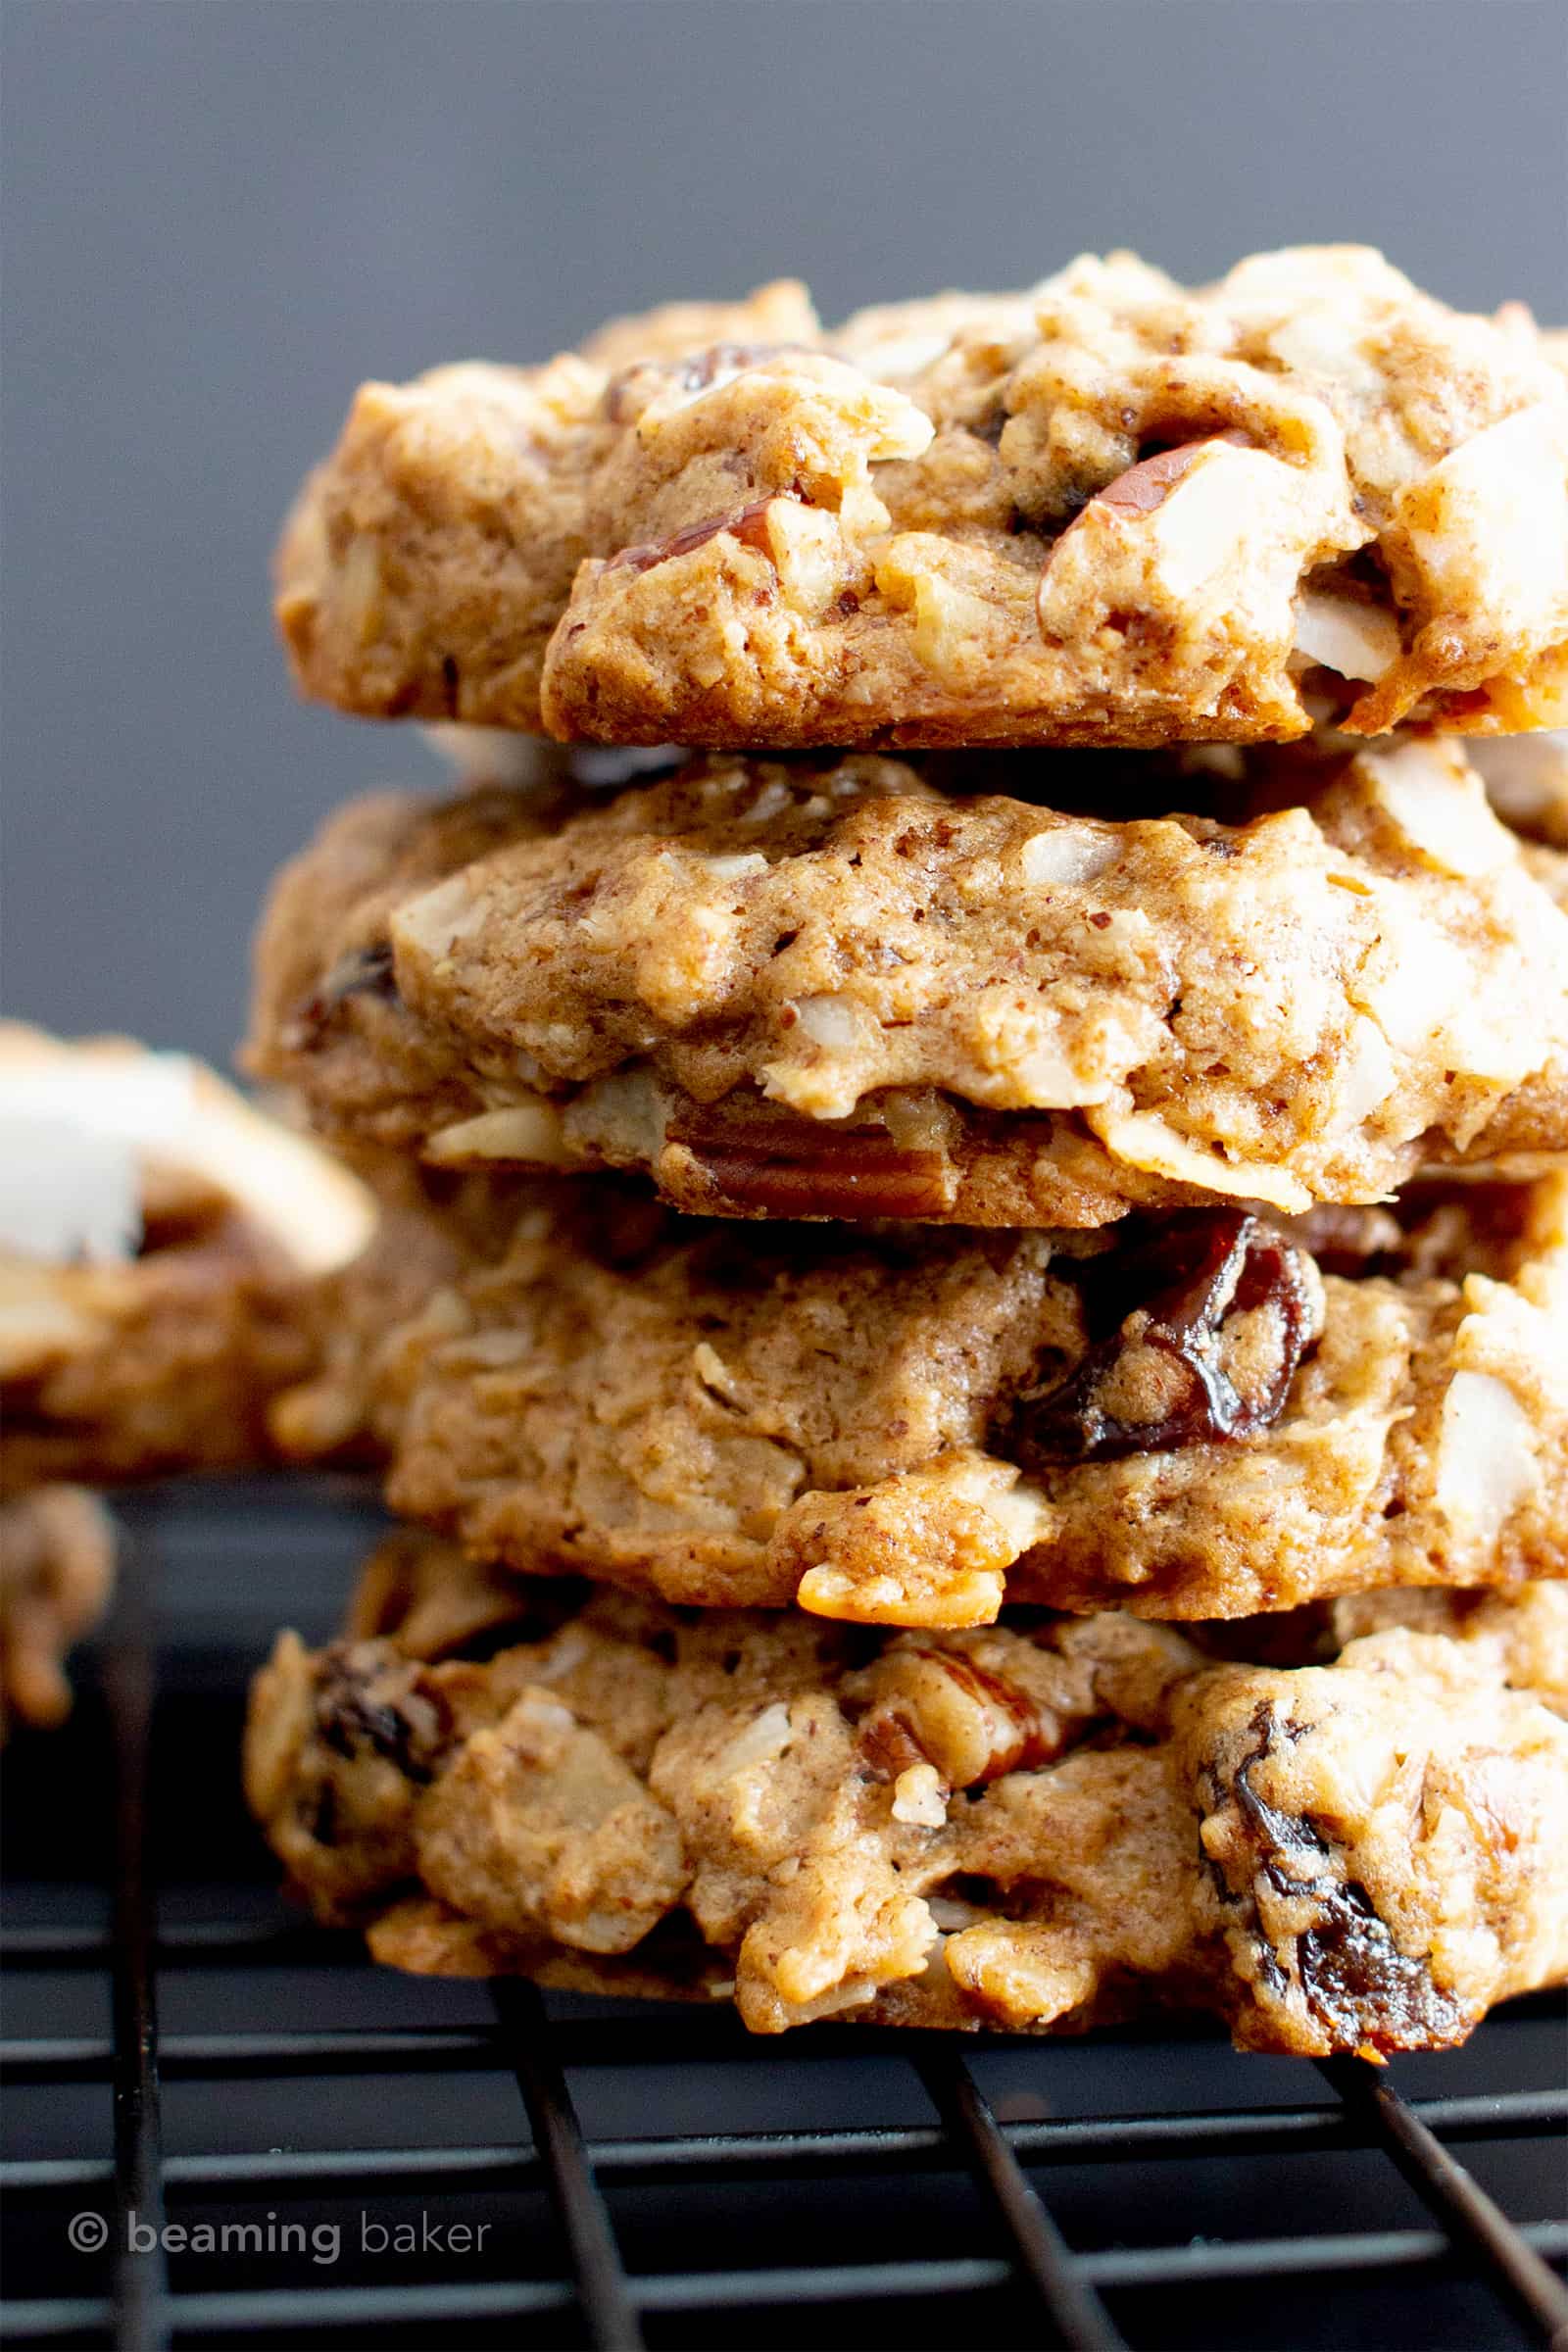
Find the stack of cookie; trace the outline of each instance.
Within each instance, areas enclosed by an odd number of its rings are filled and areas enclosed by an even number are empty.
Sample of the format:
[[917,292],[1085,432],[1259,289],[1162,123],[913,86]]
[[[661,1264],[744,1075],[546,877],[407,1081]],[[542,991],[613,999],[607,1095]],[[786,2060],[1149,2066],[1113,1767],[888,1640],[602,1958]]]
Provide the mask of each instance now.
[[619,323],[542,368],[453,366],[403,388],[368,385],[286,527],[277,611],[301,686],[346,711],[438,721],[469,771],[465,791],[351,808],[279,880],[262,934],[253,1059],[383,1192],[380,1240],[324,1297],[325,1368],[276,1413],[296,1452],[370,1442],[411,1530],[371,1562],[344,1641],[314,1656],[286,1635],[256,1687],[246,1759],[251,1797],[295,1884],[400,1966],[734,2000],[758,2031],[822,2017],[1060,2030],[1159,2001],[1212,2010],[1253,2047],[1375,2052],[1454,2042],[1496,1998],[1568,1973],[1568,758],[1548,730],[1568,713],[1568,383],[1528,314],[1457,317],[1366,251],[1264,255],[1195,294],[1127,257],[1079,262],[1025,296],[911,303],[825,331],[796,286]]

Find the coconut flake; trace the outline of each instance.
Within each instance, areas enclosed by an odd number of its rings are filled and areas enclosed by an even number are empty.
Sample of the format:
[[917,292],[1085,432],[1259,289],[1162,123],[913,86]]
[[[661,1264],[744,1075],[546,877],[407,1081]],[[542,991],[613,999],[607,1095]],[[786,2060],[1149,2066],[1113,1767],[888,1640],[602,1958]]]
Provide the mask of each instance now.
[[1511,838],[1493,813],[1480,779],[1461,755],[1443,745],[1418,738],[1386,753],[1361,755],[1357,764],[1371,786],[1374,797],[1407,841],[1428,862],[1455,876],[1465,877],[1490,871],[1510,861],[1515,853]]
[[1080,884],[1097,878],[1116,861],[1119,843],[1112,833],[1065,822],[1031,836],[1023,846],[1020,859],[1024,880],[1032,886]]
[[1343,1132],[1354,1129],[1393,1093],[1396,1082],[1396,1066],[1389,1041],[1375,1021],[1359,1015],[1352,1025],[1349,1040],[1338,1073],[1336,1126]]
[[1445,1399],[1438,1458],[1437,1498],[1447,1518],[1471,1532],[1479,1543],[1490,1544],[1536,1483],[1535,1432],[1529,1415],[1507,1385],[1491,1373],[1460,1370],[1453,1374]]
[[423,723],[418,730],[433,752],[456,770],[458,780],[465,785],[499,784],[521,787],[538,781],[541,770],[541,748],[535,738],[506,730],[451,721]]
[[711,879],[721,882],[735,881],[767,870],[768,859],[761,853],[736,853],[725,855],[699,858],[695,862]]
[[375,1217],[369,1194],[353,1176],[329,1162],[313,1144],[260,1113],[188,1055],[133,1050],[44,1048],[17,1052],[0,1072],[0,1149],[8,1164],[6,1230],[25,1255],[126,1257],[140,1237],[140,1168],[151,1159],[206,1179],[253,1216],[305,1270],[324,1272],[354,1256],[368,1240]]
[[501,1162],[563,1167],[571,1164],[572,1155],[564,1144],[560,1117],[553,1104],[542,1101],[495,1109],[444,1129],[432,1137],[425,1148],[424,1158],[438,1165]]
[[140,1173],[136,1151],[125,1138],[100,1133],[67,1119],[33,1115],[0,1108],[0,1249],[54,1265],[124,1261],[134,1256],[141,1239]]

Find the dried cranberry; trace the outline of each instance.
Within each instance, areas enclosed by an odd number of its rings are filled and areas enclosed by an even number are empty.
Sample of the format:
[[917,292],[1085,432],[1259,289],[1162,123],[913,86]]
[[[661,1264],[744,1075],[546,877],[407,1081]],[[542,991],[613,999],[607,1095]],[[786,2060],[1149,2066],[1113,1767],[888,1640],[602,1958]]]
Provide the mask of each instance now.
[[368,994],[395,1002],[397,994],[391,944],[384,942],[350,952],[338,960],[290,1022],[290,1043],[299,1051],[313,1047],[341,1004],[353,995]]

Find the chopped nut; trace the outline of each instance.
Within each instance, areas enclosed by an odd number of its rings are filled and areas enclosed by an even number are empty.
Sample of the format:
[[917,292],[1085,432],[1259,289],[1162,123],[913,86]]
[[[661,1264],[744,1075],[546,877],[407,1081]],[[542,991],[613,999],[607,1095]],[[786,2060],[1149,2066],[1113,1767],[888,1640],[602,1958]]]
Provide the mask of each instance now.
[[607,572],[627,569],[640,573],[695,552],[722,532],[771,559],[772,549],[766,519],[773,500],[763,498],[730,513],[708,517],[686,526],[662,541],[641,543],[620,549],[605,565]]
[[441,1166],[502,1164],[567,1167],[575,1158],[564,1141],[560,1115],[554,1105],[542,1101],[489,1111],[435,1133],[425,1146],[424,1158]]
[[670,1126],[668,1141],[689,1153],[709,1188],[716,1213],[912,1218],[942,1217],[952,1203],[954,1177],[944,1153],[935,1151],[903,1149],[886,1130],[867,1126],[836,1127],[803,1118],[722,1112],[708,1121],[695,1109]]
[[711,1770],[714,1779],[721,1781],[776,1760],[788,1748],[792,1736],[789,1711],[784,1702],[776,1701],[761,1711],[713,1760]]
[[919,1766],[906,1766],[895,1781],[896,1798],[909,1782],[929,1793],[943,1788],[972,1788],[1013,1772],[1034,1769],[1059,1751],[1059,1727],[1044,1720],[1034,1701],[1017,1686],[984,1667],[969,1648],[912,1645],[888,1647],[864,1674],[872,1704],[860,1737],[864,1745],[876,1725],[891,1718],[923,1753],[928,1780],[917,1780]]
[[856,1006],[845,999],[827,995],[800,999],[795,1007],[800,1025],[811,1042],[829,1051],[847,1053],[854,1052],[861,1041],[860,1016]]
[[1024,844],[1020,858],[1024,880],[1032,886],[1083,884],[1096,878],[1116,861],[1121,846],[1118,836],[1110,829],[1063,821],[1031,836]]
[[1490,809],[1482,784],[1459,754],[1441,744],[1416,739],[1384,753],[1360,755],[1357,765],[1378,804],[1426,862],[1460,877],[1487,872],[1510,861],[1516,854],[1508,834]]
[[[1097,493],[1098,501],[1115,512],[1138,517],[1158,509],[1195,463],[1200,452],[1211,446],[1209,439],[1199,439],[1156,453],[1131,466]],[[1246,436],[1231,434],[1219,437],[1246,446]]]
[[895,1785],[892,1811],[894,1819],[910,1826],[942,1828],[948,1819],[946,1791],[940,1776],[930,1763],[911,1765],[901,1773]]
[[1392,612],[1345,596],[1309,591],[1302,594],[1298,609],[1296,650],[1309,663],[1327,668],[1344,677],[1375,683],[1400,656],[1398,623]]
[[734,1376],[709,1342],[703,1341],[694,1348],[692,1358],[693,1369],[700,1383],[706,1388],[732,1402],[738,1401],[738,1390]]

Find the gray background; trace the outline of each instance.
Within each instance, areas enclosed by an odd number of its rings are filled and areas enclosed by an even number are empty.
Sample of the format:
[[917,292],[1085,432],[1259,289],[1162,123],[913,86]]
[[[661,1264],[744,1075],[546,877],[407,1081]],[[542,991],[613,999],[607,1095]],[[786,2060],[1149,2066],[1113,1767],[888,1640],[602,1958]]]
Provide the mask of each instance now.
[[1244,250],[1294,239],[1368,239],[1447,299],[1482,308],[1511,293],[1568,320],[1564,224],[1568,7],[1555,0],[3,0],[3,725],[7,1006],[68,1030],[114,1024],[224,1057],[243,1025],[246,944],[267,876],[335,800],[379,782],[435,778],[417,739],[296,707],[268,627],[265,562],[296,476],[330,441],[354,382],[462,355],[541,358],[613,310],[803,273],[826,312],[949,284],[1023,284],[1082,248],[1128,243],[1180,273],[1211,274]]

